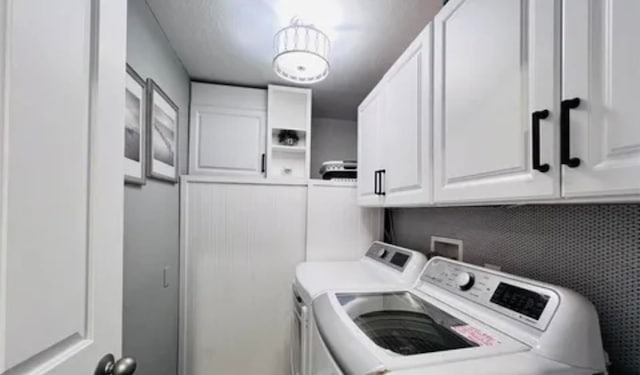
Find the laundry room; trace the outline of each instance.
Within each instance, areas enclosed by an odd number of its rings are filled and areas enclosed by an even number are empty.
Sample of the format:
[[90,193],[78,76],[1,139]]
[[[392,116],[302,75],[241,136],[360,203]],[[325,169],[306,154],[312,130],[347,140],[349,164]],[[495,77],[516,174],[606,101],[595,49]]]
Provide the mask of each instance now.
[[251,375],[640,375],[640,124],[634,111],[640,102],[640,1],[632,0],[7,0],[0,3],[0,285],[0,375]]

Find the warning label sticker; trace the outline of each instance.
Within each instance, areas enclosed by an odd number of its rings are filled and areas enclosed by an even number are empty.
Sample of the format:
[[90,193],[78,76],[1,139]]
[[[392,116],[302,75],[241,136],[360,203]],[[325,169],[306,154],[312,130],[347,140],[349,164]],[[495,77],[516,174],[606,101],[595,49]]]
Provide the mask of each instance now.
[[450,328],[470,341],[482,346],[493,346],[501,343],[499,340],[491,335],[475,327],[468,325],[463,325],[459,326],[455,326]]

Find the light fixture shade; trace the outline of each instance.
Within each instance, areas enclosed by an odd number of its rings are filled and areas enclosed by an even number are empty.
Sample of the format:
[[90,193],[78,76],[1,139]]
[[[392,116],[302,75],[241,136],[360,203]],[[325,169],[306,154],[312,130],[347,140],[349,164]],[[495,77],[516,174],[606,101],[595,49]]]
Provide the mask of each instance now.
[[328,76],[330,67],[329,63],[330,41],[327,35],[311,25],[303,25],[294,21],[291,25],[280,30],[276,33],[274,41],[275,55],[273,61],[273,66],[277,75],[286,80],[301,84],[309,84],[321,81]]

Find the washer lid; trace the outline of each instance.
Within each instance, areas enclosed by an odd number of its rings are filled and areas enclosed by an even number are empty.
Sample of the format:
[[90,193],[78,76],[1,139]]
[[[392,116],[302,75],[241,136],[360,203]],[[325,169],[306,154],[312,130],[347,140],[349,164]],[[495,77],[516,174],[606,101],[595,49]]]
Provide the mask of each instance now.
[[358,294],[340,293],[336,295],[338,300],[354,323],[378,346],[400,355],[412,355],[475,347],[481,344],[489,344],[497,342],[497,338],[493,338],[486,333],[484,337],[466,337],[464,330],[469,325],[408,292],[399,292],[395,293],[367,294]]

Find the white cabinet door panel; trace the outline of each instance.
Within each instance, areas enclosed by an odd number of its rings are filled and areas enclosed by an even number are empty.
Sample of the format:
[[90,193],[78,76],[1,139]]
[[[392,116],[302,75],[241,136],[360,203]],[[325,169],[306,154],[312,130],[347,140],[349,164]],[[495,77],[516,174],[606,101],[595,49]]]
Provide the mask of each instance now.
[[[451,0],[435,19],[435,123],[434,128],[435,198],[438,203],[484,202],[559,197],[559,168],[556,162],[557,155],[556,138],[558,118],[556,111],[559,88],[559,47],[557,41],[559,18],[559,3],[551,1]],[[532,168],[531,113],[543,109],[550,110],[551,116],[540,124],[540,161],[551,165],[550,171],[542,173]]]
[[382,150],[380,142],[380,129],[383,112],[383,102],[384,98],[383,93],[382,84],[379,84],[369,95],[358,108],[358,204],[365,206],[382,206],[382,199],[380,195],[375,194],[374,187],[375,172],[381,168],[380,164],[382,156]]
[[381,141],[384,154],[382,165],[384,171],[385,205],[389,206],[426,204],[431,202],[431,178],[432,82],[432,26],[428,26],[403,54],[389,71],[384,80],[385,99]]
[[192,167],[192,173],[224,173],[248,175],[262,175],[262,156],[265,150],[265,112],[257,110],[221,108],[203,106],[194,106],[192,110],[191,121],[193,134]]
[[640,194],[640,74],[640,45],[637,38],[640,33],[640,3],[636,0],[564,0],[564,42],[563,99],[580,98],[581,104],[570,112],[570,156],[580,158],[580,165],[574,168],[564,166],[563,194],[567,197],[604,196]]

